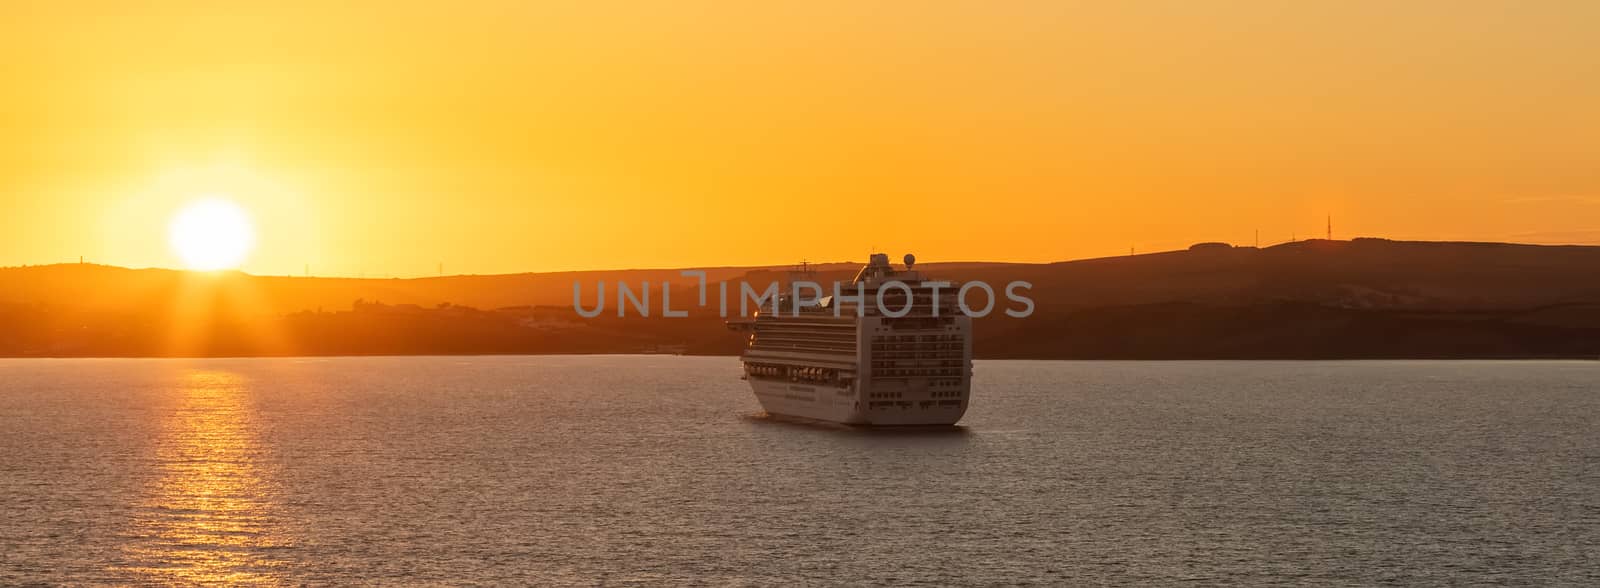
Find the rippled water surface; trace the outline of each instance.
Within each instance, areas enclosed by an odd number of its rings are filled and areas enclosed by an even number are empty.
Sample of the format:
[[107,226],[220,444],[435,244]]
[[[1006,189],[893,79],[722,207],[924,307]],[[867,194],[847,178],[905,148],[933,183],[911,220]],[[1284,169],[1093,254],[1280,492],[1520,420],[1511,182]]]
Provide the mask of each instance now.
[[0,583],[582,583],[841,584],[1308,583],[1465,583],[1600,584],[1600,362],[978,362],[974,402],[961,428],[942,432],[877,432],[790,424],[765,419],[738,375],[736,359],[644,356],[169,360],[0,360]]

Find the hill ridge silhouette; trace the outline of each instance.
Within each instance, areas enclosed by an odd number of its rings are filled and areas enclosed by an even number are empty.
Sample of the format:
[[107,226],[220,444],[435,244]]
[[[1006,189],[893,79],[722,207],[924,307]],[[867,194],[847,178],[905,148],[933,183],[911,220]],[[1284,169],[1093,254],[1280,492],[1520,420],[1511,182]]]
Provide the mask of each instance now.
[[[1306,240],[1260,248],[1209,244],[1184,250],[1047,263],[970,262],[920,263],[918,267],[939,280],[988,282],[998,288],[1014,280],[1030,281],[1038,312],[1025,320],[993,315],[976,321],[976,352],[979,357],[1087,358],[1600,357],[1600,246],[1404,241],[1365,238],[1346,241]],[[724,331],[715,312],[691,308],[691,319],[614,317],[612,304],[600,318],[582,319],[571,309],[573,280],[581,282],[590,301],[596,281],[671,283],[675,308],[695,299],[696,278],[680,276],[679,269],[605,270],[407,278],[292,277],[124,268],[86,263],[0,268],[0,356],[76,356],[630,352],[738,353],[743,340]],[[709,282],[744,280],[757,283],[784,278],[790,266],[703,268]],[[845,263],[813,264],[817,281],[848,280],[858,266]],[[207,320],[184,347],[171,345],[170,331],[194,322],[197,313]],[[258,333],[277,333],[277,342],[263,342]]]

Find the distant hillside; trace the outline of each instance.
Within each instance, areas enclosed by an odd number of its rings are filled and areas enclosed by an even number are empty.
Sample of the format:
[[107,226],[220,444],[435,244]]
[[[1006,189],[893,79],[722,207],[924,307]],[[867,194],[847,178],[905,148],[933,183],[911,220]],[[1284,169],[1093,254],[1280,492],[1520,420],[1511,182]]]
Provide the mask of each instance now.
[[[1600,357],[1600,247],[1356,240],[1312,240],[1259,249],[1209,245],[1183,251],[1046,264],[972,263],[922,264],[920,270],[950,281],[1031,282],[1037,313],[1024,320],[995,315],[976,322],[976,348],[980,357],[1089,358],[1535,357]],[[597,282],[672,283],[675,308],[695,298],[694,281],[675,270],[632,270],[404,279],[351,279],[199,274],[72,264],[0,269],[0,356],[649,352],[737,353],[742,340],[724,329],[712,310],[684,319],[615,318],[613,290],[605,316],[581,320],[571,308],[573,281],[583,284],[588,301]],[[765,283],[786,276],[788,267],[707,268],[708,280]],[[816,265],[817,281],[848,280],[857,268],[854,264]]]
[[[489,309],[510,306],[572,305],[574,281],[590,286],[602,282],[617,282],[685,285],[698,283],[696,278],[681,276],[678,269],[620,270],[453,276],[428,278],[390,279],[261,276],[232,272],[205,274],[166,269],[134,269],[92,264],[58,264],[35,266],[0,268],[0,303],[43,303],[97,311],[139,309],[165,305],[186,288],[205,286],[224,290],[249,292],[263,312],[278,314],[321,308],[348,309],[354,300],[429,306],[445,303]],[[710,283],[751,275],[785,275],[791,267],[702,267]],[[860,267],[856,264],[836,263],[810,266],[823,273],[852,274]],[[960,269],[994,264],[927,264],[929,268]]]

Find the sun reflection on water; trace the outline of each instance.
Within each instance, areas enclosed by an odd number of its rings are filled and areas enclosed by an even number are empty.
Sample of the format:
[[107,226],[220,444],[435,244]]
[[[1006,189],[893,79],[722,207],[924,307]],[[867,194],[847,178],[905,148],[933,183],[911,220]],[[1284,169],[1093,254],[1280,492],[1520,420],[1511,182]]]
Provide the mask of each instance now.
[[132,522],[126,572],[159,583],[280,583],[282,562],[271,553],[290,544],[276,516],[275,491],[265,471],[246,379],[230,371],[186,371],[175,386],[176,401],[170,405],[157,447],[156,466],[160,473],[143,498]]

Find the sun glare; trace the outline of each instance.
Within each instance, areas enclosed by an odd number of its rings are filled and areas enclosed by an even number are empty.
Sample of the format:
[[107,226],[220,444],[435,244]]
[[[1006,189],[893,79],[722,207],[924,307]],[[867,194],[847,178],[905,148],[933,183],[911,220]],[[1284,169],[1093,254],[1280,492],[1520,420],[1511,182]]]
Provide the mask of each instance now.
[[254,229],[246,211],[232,201],[216,198],[207,198],[188,203],[173,216],[169,226],[169,240],[171,247],[189,269],[206,271],[238,268],[249,254],[255,242]]

